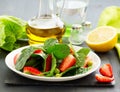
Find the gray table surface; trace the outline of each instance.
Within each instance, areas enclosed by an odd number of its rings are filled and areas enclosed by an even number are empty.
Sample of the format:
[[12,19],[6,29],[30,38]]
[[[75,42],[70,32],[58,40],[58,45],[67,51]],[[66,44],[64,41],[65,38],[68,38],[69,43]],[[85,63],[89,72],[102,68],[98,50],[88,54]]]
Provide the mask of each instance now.
[[[107,57],[115,67],[113,67],[114,72],[116,81],[116,83],[114,87],[70,87],[56,86],[52,87],[46,86],[9,86],[4,83],[4,76],[5,76],[4,72],[6,68],[4,61],[5,61],[5,57],[7,54],[7,52],[0,50],[0,92],[34,92],[120,92],[120,63],[116,53],[115,49],[114,49],[110,51],[110,52],[102,54],[97,53],[103,61]],[[39,0],[0,0],[0,15],[11,15],[22,18],[22,19],[27,20],[36,15],[38,10]],[[99,17],[101,13],[106,7],[115,5],[116,6],[120,6],[120,0],[90,0],[90,3],[88,7],[87,14],[87,20],[92,22],[93,29],[94,28],[95,28],[97,24]],[[5,66],[2,66],[3,65]]]

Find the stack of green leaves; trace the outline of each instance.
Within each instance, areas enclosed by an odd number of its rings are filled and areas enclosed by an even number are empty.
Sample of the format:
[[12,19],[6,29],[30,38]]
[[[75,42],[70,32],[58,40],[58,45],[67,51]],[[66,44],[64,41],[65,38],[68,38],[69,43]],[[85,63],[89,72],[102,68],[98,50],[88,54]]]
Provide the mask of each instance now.
[[0,16],[0,48],[1,48],[7,51],[11,51],[16,48],[17,45],[18,47],[18,44],[16,44],[16,41],[19,39],[28,37],[26,35],[25,28],[26,30],[26,22],[23,20],[19,18],[11,16],[3,15],[4,16]]
[[98,24],[98,26],[111,26],[117,29],[118,37],[118,41],[116,45],[115,46],[116,49],[118,53],[120,59],[120,7],[116,6],[111,6],[106,8],[102,11],[102,12],[99,19]]

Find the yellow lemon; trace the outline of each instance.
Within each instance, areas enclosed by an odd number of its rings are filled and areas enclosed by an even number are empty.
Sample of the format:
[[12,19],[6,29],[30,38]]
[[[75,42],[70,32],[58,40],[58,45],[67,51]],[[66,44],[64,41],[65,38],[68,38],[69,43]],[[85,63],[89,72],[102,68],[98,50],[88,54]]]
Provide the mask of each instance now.
[[116,30],[116,29],[110,26],[102,26],[100,27],[99,27],[90,32],[89,32],[87,37],[86,42],[89,47],[95,51],[100,52],[106,52],[112,49],[112,47],[113,49],[116,43],[117,43],[118,37]]

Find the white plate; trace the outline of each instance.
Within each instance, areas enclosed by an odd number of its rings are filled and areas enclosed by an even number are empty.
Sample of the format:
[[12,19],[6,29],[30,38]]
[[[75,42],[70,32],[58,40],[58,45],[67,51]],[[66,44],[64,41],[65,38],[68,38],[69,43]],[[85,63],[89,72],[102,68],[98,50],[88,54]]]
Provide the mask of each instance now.
[[[93,61],[93,65],[92,69],[91,69],[85,73],[83,74],[79,74],[74,76],[62,77],[51,77],[37,76],[26,74],[22,72],[15,69],[14,60],[13,59],[16,54],[20,52],[21,52],[22,49],[29,47],[30,46],[27,46],[20,48],[11,52],[7,55],[5,59],[5,64],[6,62],[7,67],[16,73],[20,75],[31,79],[43,81],[67,81],[81,78],[85,76],[87,76],[97,70],[101,63],[101,60],[100,59],[94,52],[90,51],[91,52],[87,55],[91,57]],[[77,51],[80,47],[77,46],[74,47]]]

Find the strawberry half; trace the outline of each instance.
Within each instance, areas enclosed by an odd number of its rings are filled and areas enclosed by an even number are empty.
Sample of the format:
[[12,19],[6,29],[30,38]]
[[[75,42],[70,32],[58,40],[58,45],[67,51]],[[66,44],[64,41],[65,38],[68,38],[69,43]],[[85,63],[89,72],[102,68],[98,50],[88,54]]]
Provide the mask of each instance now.
[[50,70],[51,69],[52,61],[52,55],[48,55],[48,57],[46,59],[46,65],[45,70],[46,72]]
[[39,54],[43,52],[41,49],[38,49],[34,51],[34,54]]
[[74,55],[74,51],[71,47],[70,50],[70,54]]
[[95,77],[98,82],[109,83],[113,81],[114,79],[114,77],[111,78],[111,77],[104,76],[99,74],[96,74]]
[[74,65],[75,65],[76,61],[76,58],[71,54],[70,53],[67,57],[62,60],[62,63],[61,63],[59,68],[61,72],[65,71],[66,70]]
[[100,67],[99,71],[103,76],[112,77],[113,77],[113,75],[112,66],[108,63],[109,64],[104,64],[104,65]]
[[42,72],[35,68],[33,67],[27,66],[23,68],[23,72],[27,74],[38,75],[36,76],[42,75]]

